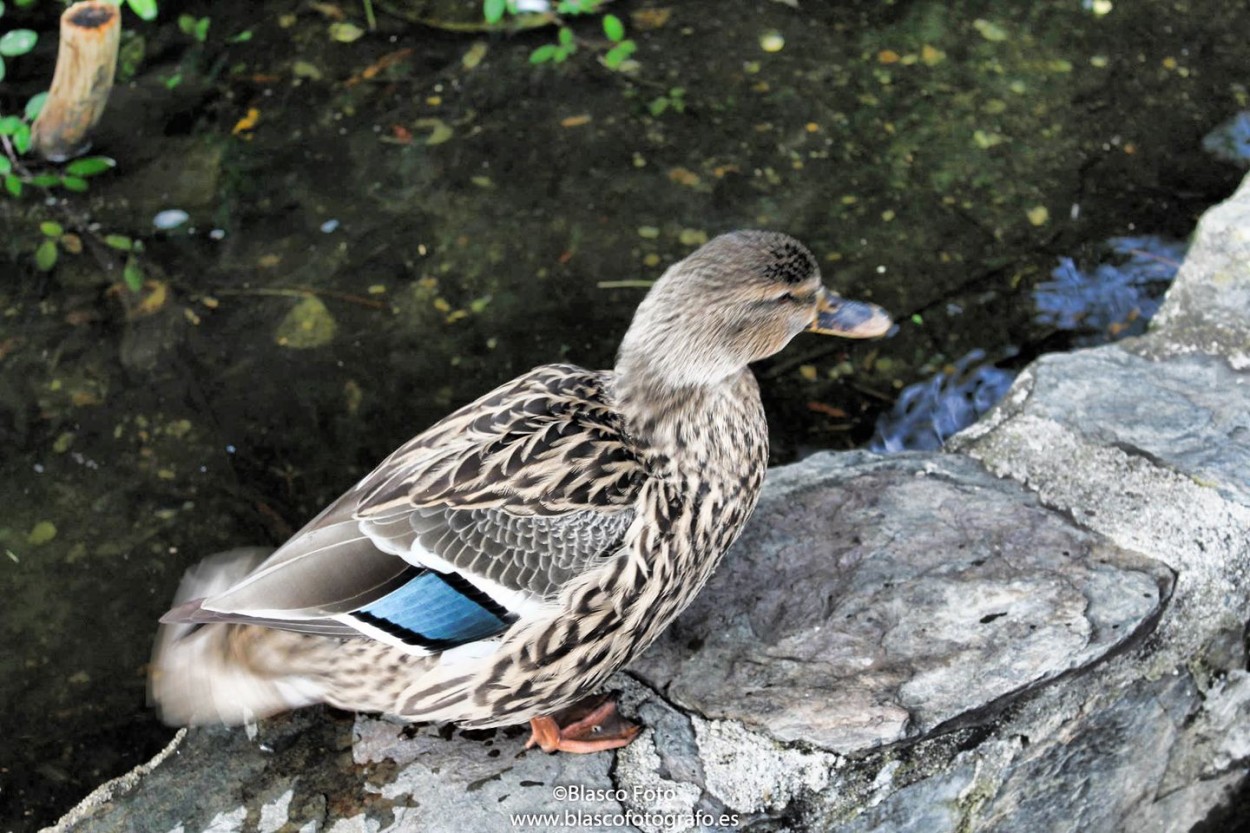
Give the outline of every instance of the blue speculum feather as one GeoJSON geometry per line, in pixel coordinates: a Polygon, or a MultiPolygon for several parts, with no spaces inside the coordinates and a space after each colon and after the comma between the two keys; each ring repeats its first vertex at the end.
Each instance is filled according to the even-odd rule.
{"type": "Polygon", "coordinates": [[[360,609],[353,614],[365,622],[390,633],[407,643],[435,649],[444,649],[497,634],[508,626],[513,617],[462,579],[427,570],[414,570],[414,577],[384,597],[360,609]]]}

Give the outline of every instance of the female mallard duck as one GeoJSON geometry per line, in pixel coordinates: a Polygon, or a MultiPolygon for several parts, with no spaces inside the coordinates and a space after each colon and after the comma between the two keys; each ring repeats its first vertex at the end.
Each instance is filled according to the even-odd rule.
{"type": "Polygon", "coordinates": [[[638,731],[603,700],[579,701],[648,646],[701,589],[755,506],[767,464],[767,425],[750,363],[777,353],[801,330],[860,338],[881,335],[891,322],[872,304],[846,301],[824,288],[816,261],[807,249],[783,233],[741,231],[719,236],[664,273],[641,303],[620,348],[615,371],[590,371],[566,364],[538,367],[466,406],[408,442],[259,565],[245,559],[210,562],[189,573],[157,641],[149,692],[166,720],[175,724],[240,723],[313,703],[483,728],[531,720],[534,743],[547,751],[589,752],[626,745],[638,731]]]}

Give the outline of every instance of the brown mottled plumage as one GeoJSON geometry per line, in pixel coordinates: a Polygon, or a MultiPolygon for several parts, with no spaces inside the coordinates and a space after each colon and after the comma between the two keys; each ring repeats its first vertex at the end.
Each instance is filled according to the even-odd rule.
{"type": "Polygon", "coordinates": [[[482,728],[532,719],[535,740],[548,750],[590,751],[626,744],[638,730],[631,726],[603,732],[613,719],[610,703],[592,708],[562,729],[549,715],[574,704],[648,646],[703,586],[755,507],[767,463],[767,428],[757,385],[746,365],[781,350],[800,330],[866,337],[884,333],[889,319],[874,306],[843,301],[822,287],[816,261],[804,247],[784,234],[744,231],[718,237],[666,272],[639,306],[613,371],[590,371],[567,365],[540,366],[466,406],[411,440],[263,562],[255,553],[228,554],[190,572],[158,638],[149,693],[169,723],[239,723],[315,702],[482,728]]]}

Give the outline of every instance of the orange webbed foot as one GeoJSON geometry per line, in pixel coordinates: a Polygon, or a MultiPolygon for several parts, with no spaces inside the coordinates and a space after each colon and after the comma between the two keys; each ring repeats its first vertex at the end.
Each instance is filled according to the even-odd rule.
{"type": "Polygon", "coordinates": [[[527,749],[537,746],[545,752],[590,753],[624,747],[634,740],[643,727],[619,715],[615,701],[608,695],[594,695],[551,715],[540,716],[531,719],[531,736],[526,745],[527,749]]]}

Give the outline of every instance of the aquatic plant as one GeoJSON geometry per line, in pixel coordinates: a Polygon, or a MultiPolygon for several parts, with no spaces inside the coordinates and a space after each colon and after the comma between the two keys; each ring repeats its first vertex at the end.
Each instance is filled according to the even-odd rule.
{"type": "Polygon", "coordinates": [[[1099,263],[1092,271],[1082,271],[1072,258],[1060,258],[1059,265],[1051,274],[1052,280],[1041,283],[1033,291],[1037,322],[1065,330],[1087,334],[1075,339],[1078,344],[1100,343],[1144,332],[1145,324],[1157,311],[1165,288],[1173,278],[1185,253],[1186,244],[1153,236],[1113,238],[1107,242],[1115,261],[1099,263]]]}
{"type": "Polygon", "coordinates": [[[927,380],[905,387],[891,411],[879,416],[869,448],[877,453],[892,453],[908,450],[934,450],[940,448],[946,439],[973,423],[1001,399],[1010,386],[1016,374],[985,361],[987,353],[977,348],[927,380]]]}

